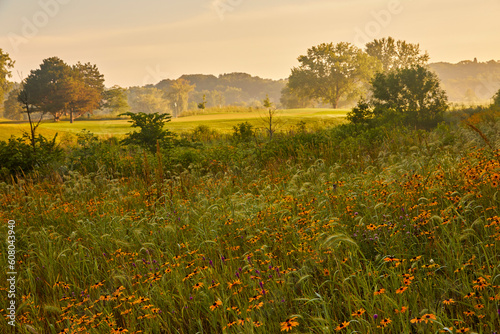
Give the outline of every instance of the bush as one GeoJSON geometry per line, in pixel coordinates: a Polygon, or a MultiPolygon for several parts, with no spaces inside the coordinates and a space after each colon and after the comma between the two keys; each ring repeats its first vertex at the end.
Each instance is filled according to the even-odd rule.
{"type": "Polygon", "coordinates": [[[53,163],[61,159],[63,155],[63,151],[56,143],[57,133],[53,139],[49,140],[41,135],[36,136],[32,143],[28,134],[24,133],[22,137],[16,137],[12,136],[8,141],[0,141],[0,168],[2,171],[2,178],[19,173],[27,173],[34,170],[41,170],[53,163]]]}
{"type": "Polygon", "coordinates": [[[68,154],[68,159],[72,169],[73,169],[85,172],[93,172],[97,171],[99,162],[103,159],[100,148],[102,144],[98,137],[89,131],[83,129],[81,133],[77,134],[77,145],[72,147],[72,148],[68,154]]]}
{"type": "Polygon", "coordinates": [[[171,166],[179,167],[182,169],[188,169],[191,165],[196,164],[200,162],[202,158],[201,158],[199,150],[191,148],[182,147],[180,148],[176,148],[171,152],[172,154],[168,162],[169,162],[171,166]]]}
{"type": "Polygon", "coordinates": [[[162,114],[156,113],[148,114],[140,112],[141,113],[136,113],[128,112],[120,115],[130,116],[131,118],[132,127],[139,127],[141,131],[129,133],[121,143],[127,145],[138,145],[148,150],[152,153],[156,152],[157,148],[157,143],[164,148],[171,145],[171,141],[174,135],[168,130],[164,129],[165,124],[170,121],[171,117],[169,114],[162,114]]]}
{"type": "Polygon", "coordinates": [[[372,81],[372,87],[373,97],[371,102],[374,106],[374,113],[377,118],[389,112],[400,115],[406,124],[423,128],[430,128],[436,126],[442,119],[443,113],[448,109],[447,98],[445,92],[440,86],[439,78],[434,73],[423,67],[419,66],[399,69],[386,73],[378,73],[372,81]]]}
{"type": "Polygon", "coordinates": [[[352,123],[357,124],[363,124],[368,122],[373,116],[373,112],[369,103],[363,100],[360,100],[357,104],[357,106],[353,108],[351,112],[348,112],[347,116],[347,120],[352,123]]]}
{"type": "Polygon", "coordinates": [[[191,139],[194,141],[201,142],[206,142],[212,140],[217,137],[217,132],[206,125],[199,125],[192,131],[191,135],[191,139]]]}
{"type": "Polygon", "coordinates": [[[136,146],[129,146],[126,151],[120,145],[120,141],[115,137],[105,139],[101,139],[92,133],[84,129],[81,133],[77,134],[77,143],[67,150],[66,155],[68,166],[71,170],[77,171],[83,174],[91,173],[95,173],[99,171],[105,171],[111,175],[118,173],[123,176],[129,176],[141,171],[136,170],[138,166],[142,166],[143,153],[142,149],[136,146]]]}
{"type": "Polygon", "coordinates": [[[246,122],[242,123],[237,124],[239,125],[233,126],[233,139],[237,142],[247,142],[251,140],[254,135],[254,132],[253,127],[250,123],[246,122]]]}

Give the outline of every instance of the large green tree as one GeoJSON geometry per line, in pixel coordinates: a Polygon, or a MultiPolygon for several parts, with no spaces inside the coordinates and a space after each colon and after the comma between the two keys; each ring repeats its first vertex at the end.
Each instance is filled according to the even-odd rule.
{"type": "Polygon", "coordinates": [[[0,47],[0,107],[2,107],[6,94],[11,90],[12,84],[8,80],[11,76],[11,68],[13,68],[15,62],[10,58],[9,54],[5,53],[0,47]]]}
{"type": "Polygon", "coordinates": [[[373,94],[372,101],[375,116],[380,116],[390,114],[400,118],[406,123],[424,127],[434,125],[440,120],[443,113],[448,107],[446,94],[440,86],[440,82],[437,75],[422,66],[414,66],[409,68],[401,68],[385,73],[378,73],[372,81],[372,90],[373,94]]]}
{"type": "Polygon", "coordinates": [[[91,114],[95,110],[99,108],[103,100],[104,86],[104,77],[99,71],[96,65],[88,63],[83,64],[79,62],[72,67],[71,75],[66,78],[66,87],[69,89],[67,97],[66,108],[70,115],[70,121],[73,122],[74,118],[86,114],[91,114]]]}
{"type": "Polygon", "coordinates": [[[299,97],[318,99],[337,108],[342,101],[348,101],[356,98],[378,69],[378,61],[368,55],[360,49],[349,43],[342,42],[337,44],[329,43],[325,43],[311,48],[307,51],[307,55],[303,55],[298,58],[300,65],[292,69],[288,85],[291,91],[299,97]]]}
{"type": "Polygon", "coordinates": [[[391,37],[386,38],[376,39],[368,44],[367,42],[365,49],[367,54],[378,59],[381,62],[383,71],[388,71],[394,69],[399,69],[419,65],[423,66],[427,64],[429,57],[428,53],[420,50],[419,44],[414,44],[401,40],[396,41],[391,37]]]}
{"type": "Polygon", "coordinates": [[[23,104],[31,106],[32,111],[40,111],[44,113],[51,113],[55,121],[59,121],[59,118],[65,113],[65,79],[70,76],[71,67],[59,58],[53,57],[44,59],[39,69],[32,70],[29,76],[24,80],[23,89],[19,95],[19,99],[23,104]]]}
{"type": "Polygon", "coordinates": [[[79,63],[71,67],[58,57],[44,59],[38,70],[32,70],[30,74],[24,82],[23,89],[19,96],[21,102],[31,105],[34,110],[52,114],[55,121],[59,121],[60,117],[64,115],[70,115],[70,121],[73,122],[74,118],[82,115],[86,113],[91,113],[100,106],[104,89],[104,79],[95,65],[79,63]]]}

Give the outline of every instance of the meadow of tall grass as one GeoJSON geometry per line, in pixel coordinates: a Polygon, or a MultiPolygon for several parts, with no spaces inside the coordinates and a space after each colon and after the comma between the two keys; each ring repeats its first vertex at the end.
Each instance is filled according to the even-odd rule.
{"type": "MultiPolygon", "coordinates": [[[[186,134],[176,147],[151,154],[136,148],[124,148],[113,138],[102,140],[87,131],[79,135],[77,142],[66,145],[64,159],[35,173],[5,178],[0,185],[1,221],[15,220],[18,276],[17,333],[459,333],[498,333],[500,329],[500,222],[499,193],[500,171],[500,125],[498,113],[488,111],[473,115],[454,113],[448,121],[429,131],[384,126],[368,129],[347,125],[321,130],[294,129],[274,136],[238,140],[205,130],[186,134]]],[[[7,268],[7,243],[0,245],[0,265],[7,268]]],[[[9,330],[6,317],[1,317],[0,333],[9,330]]],[[[0,298],[1,314],[6,314],[7,298],[0,298]]],[[[0,234],[7,237],[7,224],[2,224],[0,234]]],[[[6,294],[6,283],[0,283],[2,296],[6,294]]]]}

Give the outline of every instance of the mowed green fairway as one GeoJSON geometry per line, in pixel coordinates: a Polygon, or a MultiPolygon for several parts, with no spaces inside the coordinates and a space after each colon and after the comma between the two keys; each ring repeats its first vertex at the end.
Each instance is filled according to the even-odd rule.
{"type": "MultiPolygon", "coordinates": [[[[257,129],[266,127],[266,111],[262,110],[261,111],[238,113],[221,113],[181,117],[173,120],[168,124],[168,128],[172,131],[176,133],[188,132],[200,125],[206,125],[213,129],[223,133],[230,133],[235,125],[244,122],[249,122],[257,129]]],[[[103,120],[81,119],[72,124],[65,120],[55,123],[52,121],[46,121],[41,124],[38,133],[47,136],[54,136],[57,132],[60,138],[69,135],[78,133],[85,129],[99,136],[105,137],[114,136],[120,137],[133,130],[126,119],[103,120]]],[[[307,128],[315,128],[339,124],[343,122],[346,115],[349,109],[289,109],[276,111],[276,123],[278,131],[292,129],[298,125],[301,121],[305,123],[307,128]]],[[[6,140],[13,135],[17,136],[21,135],[23,131],[29,131],[29,123],[6,122],[0,124],[0,140],[6,140]]]]}

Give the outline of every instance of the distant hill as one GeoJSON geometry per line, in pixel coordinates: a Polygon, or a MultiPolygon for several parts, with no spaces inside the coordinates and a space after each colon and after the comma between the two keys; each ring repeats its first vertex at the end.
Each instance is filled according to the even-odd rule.
{"type": "MultiPolygon", "coordinates": [[[[187,80],[196,86],[194,91],[190,93],[189,100],[190,108],[195,110],[197,104],[203,101],[203,95],[206,95],[207,107],[230,105],[251,106],[259,106],[268,94],[272,102],[279,103],[281,95],[281,91],[286,84],[286,80],[279,80],[265,79],[245,73],[230,73],[228,74],[222,74],[218,76],[198,74],[188,75],[184,75],[179,78],[187,80]]],[[[156,88],[166,91],[174,80],[166,79],[155,85],[156,88]]]]}
{"type": "Polygon", "coordinates": [[[428,66],[438,75],[442,82],[442,86],[447,93],[450,102],[475,104],[480,103],[490,102],[492,97],[500,88],[500,61],[478,62],[476,59],[472,61],[467,60],[454,64],[443,62],[433,63],[428,66]]]}

